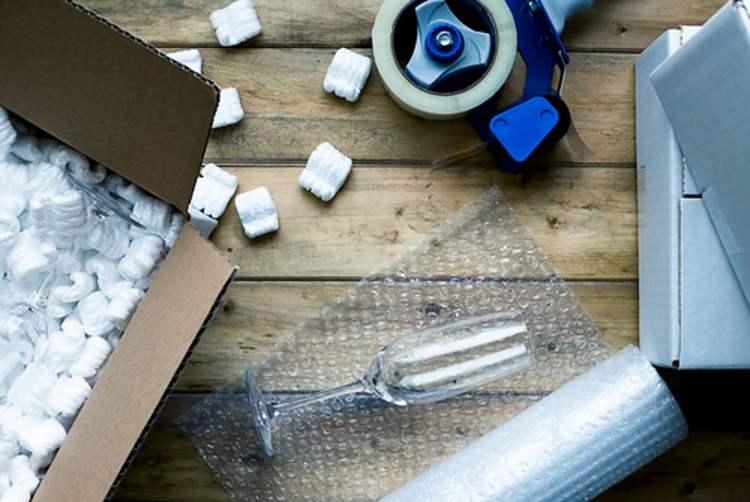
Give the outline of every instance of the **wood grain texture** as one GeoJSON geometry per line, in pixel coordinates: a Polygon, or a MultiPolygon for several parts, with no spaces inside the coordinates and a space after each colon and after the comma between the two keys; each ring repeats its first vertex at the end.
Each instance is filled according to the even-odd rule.
{"type": "MultiPolygon", "coordinates": [[[[575,16],[567,22],[563,36],[563,42],[569,50],[623,51],[640,52],[664,31],[681,25],[702,24],[725,2],[721,0],[598,0],[591,9],[575,16]]],[[[249,47],[289,46],[304,47],[369,47],[371,43],[371,28],[383,0],[256,0],[255,4],[263,30],[262,34],[243,45],[249,47]]],[[[147,41],[163,46],[189,46],[214,47],[218,45],[208,18],[212,11],[230,3],[230,0],[132,0],[126,3],[115,0],[82,0],[83,4],[91,8],[147,41]]]]}
{"type": "Polygon", "coordinates": [[[244,235],[233,202],[228,207],[211,239],[240,267],[240,277],[266,278],[293,277],[341,278],[359,279],[381,267],[450,215],[495,185],[500,187],[511,205],[565,279],[635,280],[637,276],[636,232],[637,228],[635,173],[633,169],[582,168],[554,169],[534,173],[530,182],[524,184],[519,176],[506,173],[492,165],[464,167],[435,171],[425,168],[394,166],[363,167],[356,163],[344,187],[330,203],[324,203],[301,188],[296,181],[303,167],[276,168],[228,169],[239,178],[238,194],[262,185],[268,188],[279,210],[280,230],[249,241],[244,235]]]}
{"type": "MultiPolygon", "coordinates": [[[[611,502],[621,502],[637,500],[666,502],[687,500],[712,501],[744,501],[750,490],[750,435],[743,429],[693,430],[687,439],[596,499],[611,502]]],[[[172,397],[144,445],[115,497],[116,501],[205,502],[228,502],[229,498],[213,477],[209,468],[186,437],[173,425],[173,420],[195,403],[200,396],[179,395],[172,397]]],[[[332,500],[336,494],[320,493],[316,498],[322,502],[332,500]]]]}
{"type": "MultiPolygon", "coordinates": [[[[267,350],[304,320],[314,315],[326,304],[355,284],[351,282],[236,282],[230,289],[216,317],[198,345],[176,388],[182,392],[208,392],[212,391],[244,369],[251,361],[267,350]]],[[[600,329],[605,340],[616,350],[630,344],[637,344],[638,310],[637,285],[633,283],[595,283],[571,283],[572,289],[600,329]]]]}
{"type": "MultiPolygon", "coordinates": [[[[354,160],[382,160],[430,164],[435,159],[475,145],[481,141],[471,125],[464,119],[449,121],[429,121],[418,118],[401,109],[387,94],[374,67],[359,100],[353,104],[325,92],[322,83],[335,51],[331,49],[273,49],[230,51],[214,49],[201,51],[204,57],[204,73],[223,87],[237,87],[246,117],[238,124],[213,131],[205,159],[219,163],[306,160],[318,144],[328,141],[354,160]]],[[[593,152],[588,164],[615,163],[632,165],[634,161],[634,55],[592,53],[572,55],[564,91],[564,96],[580,134],[593,152]]],[[[522,96],[526,68],[520,58],[498,97],[498,105],[505,106],[522,96]]],[[[540,153],[531,159],[532,163],[547,165],[578,165],[583,162],[562,142],[553,151],[540,153]]],[[[363,54],[371,55],[369,50],[359,50],[363,54]]],[[[489,154],[479,160],[490,159],[489,154]]]]}

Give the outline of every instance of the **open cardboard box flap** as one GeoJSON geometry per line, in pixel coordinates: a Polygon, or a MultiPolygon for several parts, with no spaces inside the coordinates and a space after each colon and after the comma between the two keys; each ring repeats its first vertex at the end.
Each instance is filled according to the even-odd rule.
{"type": "Polygon", "coordinates": [[[66,502],[101,501],[106,497],[132,450],[152,416],[164,402],[165,389],[170,389],[179,374],[184,361],[218,304],[236,269],[190,226],[186,225],[171,250],[71,429],[34,498],[34,502],[66,502]]]}
{"type": "Polygon", "coordinates": [[[50,134],[186,213],[208,140],[220,90],[215,84],[175,63],[150,45],[133,37],[87,9],[66,0],[1,0],[0,8],[0,104],[50,134]]]}
{"type": "MultiPolygon", "coordinates": [[[[120,29],[94,13],[68,0],[1,0],[0,5],[0,105],[186,213],[200,169],[220,89],[210,81],[171,60],[157,50],[120,29]]],[[[112,492],[163,403],[236,273],[236,268],[190,226],[185,225],[81,411],[33,499],[37,502],[99,502],[112,492]]]]}

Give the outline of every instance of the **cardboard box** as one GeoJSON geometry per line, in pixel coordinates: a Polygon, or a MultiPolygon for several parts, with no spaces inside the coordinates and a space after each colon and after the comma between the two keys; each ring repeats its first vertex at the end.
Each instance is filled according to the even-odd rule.
{"type": "MultiPolygon", "coordinates": [[[[666,32],[636,59],[636,120],[638,180],[639,243],[640,342],[642,350],[654,364],[682,369],[750,368],[750,306],[706,204],[705,187],[696,176],[694,161],[703,161],[701,157],[683,156],[683,144],[692,150],[695,145],[690,139],[679,144],[670,119],[660,99],[667,95],[675,97],[674,67],[670,72],[672,79],[669,84],[663,81],[660,95],[654,88],[654,78],[679,60],[674,55],[689,56],[691,63],[679,65],[682,82],[698,85],[706,83],[702,70],[707,63],[682,50],[707,44],[703,28],[686,27],[666,32]]],[[[716,156],[709,167],[717,176],[738,181],[729,165],[716,156]]],[[[690,95],[692,91],[684,93],[673,105],[689,110],[700,99],[690,95]]],[[[690,120],[704,128],[707,137],[714,131],[708,123],[692,115],[690,120]]],[[[728,138],[712,138],[718,148],[727,149],[728,138]]],[[[748,214],[739,206],[727,206],[727,210],[737,215],[748,214]]],[[[747,115],[740,102],[733,101],[737,113],[747,115]]],[[[746,191],[749,187],[740,181],[737,186],[746,191]]],[[[714,53],[719,49],[713,46],[705,52],[714,53]]],[[[738,69],[728,66],[723,71],[730,72],[738,69]]],[[[716,114],[716,119],[723,120],[727,115],[716,114]]],[[[722,11],[734,8],[732,1],[722,11]]],[[[712,89],[704,89],[704,94],[710,94],[712,89]]],[[[750,44],[745,50],[750,54],[750,44]]]]}
{"type": "MultiPolygon", "coordinates": [[[[3,0],[0,5],[0,105],[186,213],[208,139],[219,90],[214,83],[174,62],[160,52],[79,5],[65,0],[3,0]]],[[[113,492],[182,370],[191,351],[213,315],[237,269],[189,225],[185,226],[167,257],[34,496],[33,502],[99,502],[113,492]]]]}

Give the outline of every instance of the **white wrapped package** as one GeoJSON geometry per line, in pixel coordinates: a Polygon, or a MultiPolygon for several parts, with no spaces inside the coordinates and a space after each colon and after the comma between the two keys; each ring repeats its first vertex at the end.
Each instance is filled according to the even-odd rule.
{"type": "Polygon", "coordinates": [[[245,233],[250,239],[276,230],[279,228],[278,216],[275,204],[271,198],[269,191],[265,187],[261,187],[254,190],[243,193],[236,197],[235,202],[238,214],[243,226],[245,233]]]}
{"type": "Polygon", "coordinates": [[[213,119],[212,129],[224,127],[238,122],[244,118],[244,114],[237,89],[230,87],[221,90],[218,106],[213,119]]]}
{"type": "Polygon", "coordinates": [[[211,13],[210,18],[211,23],[216,31],[216,36],[219,42],[223,46],[233,46],[241,43],[257,35],[261,32],[261,27],[252,1],[248,0],[237,0],[228,6],[211,13]]]}
{"type": "Polygon", "coordinates": [[[671,393],[647,359],[631,345],[562,387],[549,396],[384,498],[381,502],[460,502],[520,501],[537,502],[571,500],[590,500],[666,451],[687,436],[687,424],[671,393]]]}
{"type": "Polygon", "coordinates": [[[191,205],[188,207],[188,212],[191,218],[190,222],[194,227],[204,238],[208,239],[218,224],[218,221],[206,215],[191,205]]]}
{"type": "Polygon", "coordinates": [[[369,57],[361,55],[344,48],[340,48],[336,53],[327,71],[323,86],[326,92],[332,93],[351,102],[357,101],[369,75],[371,68],[371,61],[369,57]]]}
{"type": "Polygon", "coordinates": [[[186,66],[197,73],[202,73],[202,60],[200,52],[196,49],[191,49],[168,54],[167,56],[176,61],[186,66]]]}
{"type": "Polygon", "coordinates": [[[201,172],[201,176],[197,179],[190,205],[217,220],[224,212],[227,205],[235,193],[238,185],[237,177],[211,163],[204,166],[201,172]]]}
{"type": "Polygon", "coordinates": [[[351,171],[352,160],[339,151],[326,141],[318,146],[308,159],[306,167],[299,177],[299,185],[325,201],[329,201],[334,197],[345,181],[351,171]]]}

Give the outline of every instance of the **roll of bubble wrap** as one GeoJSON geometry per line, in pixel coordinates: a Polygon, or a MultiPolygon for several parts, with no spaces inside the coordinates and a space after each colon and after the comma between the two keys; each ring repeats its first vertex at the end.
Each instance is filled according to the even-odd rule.
{"type": "Polygon", "coordinates": [[[663,453],[687,436],[687,424],[671,393],[647,359],[634,347],[630,346],[559,389],[549,396],[384,498],[382,502],[423,502],[439,500],[446,502],[503,502],[590,500],[663,453]]]}

